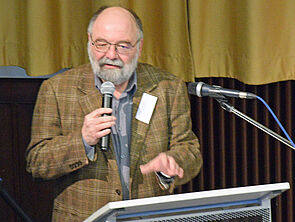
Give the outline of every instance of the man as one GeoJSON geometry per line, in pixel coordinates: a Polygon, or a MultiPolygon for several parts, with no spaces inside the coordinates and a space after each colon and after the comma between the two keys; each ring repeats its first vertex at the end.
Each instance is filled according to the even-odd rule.
{"type": "Polygon", "coordinates": [[[33,118],[31,142],[27,150],[27,170],[35,177],[40,177],[46,179],[57,179],[52,221],[81,221],[109,202],[123,200],[163,195],[171,193],[175,185],[185,184],[198,174],[202,163],[198,140],[191,130],[190,109],[185,84],[172,75],[146,64],[137,63],[143,44],[143,35],[141,22],[135,13],[120,7],[100,8],[91,20],[88,29],[88,51],[91,65],[85,65],[68,71],[45,81],[41,86],[35,108],[33,118]],[[106,81],[114,83],[115,87],[112,109],[102,107],[101,84],[106,81]],[[106,151],[100,150],[100,139],[107,134],[111,135],[110,147],[106,151]],[[108,117],[102,114],[113,114],[108,117]]]}

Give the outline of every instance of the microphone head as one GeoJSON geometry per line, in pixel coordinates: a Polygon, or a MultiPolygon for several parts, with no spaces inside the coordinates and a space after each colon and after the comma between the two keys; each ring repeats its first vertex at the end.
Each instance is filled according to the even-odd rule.
{"type": "Polygon", "coordinates": [[[103,82],[101,86],[101,93],[104,94],[109,94],[113,95],[113,94],[115,90],[115,86],[112,82],[106,81],[108,82],[103,82]]]}
{"type": "Polygon", "coordinates": [[[201,92],[202,86],[205,84],[202,82],[191,82],[193,83],[189,83],[188,86],[188,93],[193,95],[197,95],[198,97],[202,97],[202,90],[201,92]]]}

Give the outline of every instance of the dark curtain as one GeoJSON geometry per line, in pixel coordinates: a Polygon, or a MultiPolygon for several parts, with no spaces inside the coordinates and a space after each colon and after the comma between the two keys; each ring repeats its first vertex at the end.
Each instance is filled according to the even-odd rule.
{"type": "MultiPolygon", "coordinates": [[[[218,102],[212,98],[204,97],[191,96],[193,129],[198,136],[200,140],[204,163],[202,170],[199,176],[189,183],[177,189],[177,192],[186,192],[207,190],[273,183],[284,182],[290,182],[291,189],[273,200],[272,207],[273,221],[294,221],[294,192],[292,189],[295,180],[293,171],[295,170],[295,151],[234,114],[226,111],[221,108],[218,102]]],[[[227,78],[203,78],[195,80],[215,85],[219,85],[225,88],[235,89],[254,93],[264,99],[274,112],[294,142],[295,130],[295,117],[293,113],[295,106],[294,100],[291,95],[295,95],[295,81],[287,81],[258,86],[246,85],[236,80],[227,78]]],[[[232,98],[228,101],[236,109],[282,136],[286,138],[280,128],[271,114],[260,100],[245,100],[232,98]]]]}

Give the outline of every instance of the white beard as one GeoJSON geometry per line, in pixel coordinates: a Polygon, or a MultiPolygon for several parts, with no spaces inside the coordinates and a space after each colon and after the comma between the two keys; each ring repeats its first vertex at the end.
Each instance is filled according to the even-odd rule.
{"type": "Polygon", "coordinates": [[[139,54],[139,50],[137,48],[137,51],[134,57],[129,64],[124,64],[122,60],[118,59],[116,59],[112,60],[105,57],[101,58],[98,62],[95,58],[91,50],[91,46],[89,42],[88,43],[88,55],[94,74],[103,80],[112,82],[115,85],[119,85],[129,80],[135,70],[137,66],[139,54]],[[105,69],[101,68],[104,64],[109,64],[118,66],[121,68],[119,69],[105,69]]]}

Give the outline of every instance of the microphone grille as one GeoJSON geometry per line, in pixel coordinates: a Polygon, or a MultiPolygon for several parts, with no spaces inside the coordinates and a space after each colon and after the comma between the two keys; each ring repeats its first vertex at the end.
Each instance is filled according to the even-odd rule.
{"type": "Polygon", "coordinates": [[[188,83],[188,93],[192,95],[196,95],[196,85],[198,85],[194,82],[190,82],[192,83],[188,83]]]}
{"type": "Polygon", "coordinates": [[[104,94],[109,94],[113,95],[114,91],[115,91],[115,87],[113,83],[108,81],[109,82],[103,82],[101,86],[101,93],[104,94]]]}

